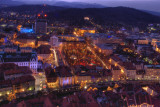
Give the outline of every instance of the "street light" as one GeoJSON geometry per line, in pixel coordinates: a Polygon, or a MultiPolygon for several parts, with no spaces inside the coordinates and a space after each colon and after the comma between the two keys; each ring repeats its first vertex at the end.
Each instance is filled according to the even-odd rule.
{"type": "Polygon", "coordinates": [[[85,86],[84,89],[87,89],[87,86],[85,86]]]}

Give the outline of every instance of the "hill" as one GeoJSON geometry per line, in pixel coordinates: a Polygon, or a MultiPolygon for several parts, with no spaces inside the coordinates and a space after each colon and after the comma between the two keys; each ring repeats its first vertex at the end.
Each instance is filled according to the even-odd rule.
{"type": "Polygon", "coordinates": [[[142,11],[149,13],[153,15],[160,16],[160,12],[151,11],[145,10],[142,11]]]}
{"type": "Polygon", "coordinates": [[[160,17],[143,11],[132,8],[124,7],[116,7],[98,8],[87,8],[83,9],[79,8],[67,8],[55,6],[46,5],[48,6],[38,5],[22,5],[20,6],[15,6],[11,7],[1,8],[0,11],[13,11],[21,13],[30,13],[34,14],[43,11],[47,13],[48,13],[48,18],[50,21],[61,21],[69,23],[71,25],[83,25],[87,22],[85,20],[84,22],[84,17],[88,16],[89,17],[93,20],[92,21],[98,24],[103,25],[107,25],[111,23],[119,24],[136,25],[146,24],[153,23],[160,23],[160,17]]]}
{"type": "Polygon", "coordinates": [[[90,3],[76,2],[68,2],[61,1],[53,3],[54,6],[57,6],[71,8],[104,8],[107,7],[99,4],[94,3],[90,3]]]}
{"type": "Polygon", "coordinates": [[[119,7],[111,8],[113,7],[110,7],[106,8],[92,8],[82,9],[72,8],[59,11],[51,12],[48,13],[49,19],[62,20],[64,20],[74,24],[82,23],[84,20],[82,19],[86,16],[90,17],[96,23],[103,25],[107,25],[109,23],[113,23],[130,24],[134,24],[132,25],[139,24],[157,23],[160,23],[160,17],[158,16],[153,15],[142,11],[131,8],[123,7],[119,7]]]}

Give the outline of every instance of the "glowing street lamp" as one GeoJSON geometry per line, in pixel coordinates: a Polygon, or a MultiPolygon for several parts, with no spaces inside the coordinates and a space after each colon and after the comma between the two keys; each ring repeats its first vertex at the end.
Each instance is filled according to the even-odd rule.
{"type": "Polygon", "coordinates": [[[87,86],[85,86],[84,89],[87,89],[87,86]]]}

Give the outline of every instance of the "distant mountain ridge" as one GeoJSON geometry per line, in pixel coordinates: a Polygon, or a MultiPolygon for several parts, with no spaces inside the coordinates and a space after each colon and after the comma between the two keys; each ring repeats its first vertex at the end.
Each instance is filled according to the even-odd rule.
{"type": "MultiPolygon", "coordinates": [[[[13,6],[28,5],[37,5],[48,4],[48,5],[61,7],[68,8],[83,8],[81,9],[90,8],[105,8],[108,6],[104,6],[96,3],[91,3],[77,2],[73,2],[57,1],[58,2],[54,1],[38,1],[40,2],[36,1],[32,2],[30,1],[22,2],[10,0],[0,0],[0,8],[13,6]]],[[[160,12],[156,12],[147,10],[141,10],[148,13],[149,13],[153,15],[160,16],[160,12]]]]}
{"type": "Polygon", "coordinates": [[[61,2],[56,2],[51,5],[57,6],[71,8],[105,8],[108,6],[104,6],[99,4],[94,3],[90,3],[76,2],[69,2],[59,1],[61,2]]]}
{"type": "Polygon", "coordinates": [[[10,0],[0,0],[0,5],[15,6],[21,5],[25,4],[22,2],[10,0]]]}
{"type": "Polygon", "coordinates": [[[77,2],[71,2],[59,1],[55,2],[57,1],[33,1],[35,0],[31,1],[26,1],[22,2],[10,0],[0,0],[0,5],[16,6],[21,5],[26,5],[24,4],[31,5],[39,5],[46,4],[54,6],[58,6],[68,8],[104,8],[107,7],[96,3],[91,3],[77,2]]]}
{"type": "Polygon", "coordinates": [[[153,15],[160,16],[160,12],[151,11],[145,10],[142,11],[149,13],[153,15]]]}
{"type": "Polygon", "coordinates": [[[81,9],[73,8],[61,10],[62,11],[49,12],[48,15],[50,19],[61,20],[66,20],[68,22],[73,23],[71,24],[75,25],[79,23],[79,24],[84,22],[84,19],[82,19],[86,16],[90,17],[95,23],[102,25],[107,25],[109,23],[118,23],[132,25],[137,25],[153,23],[160,23],[160,17],[158,16],[153,15],[139,10],[133,8],[123,7],[109,7],[107,8],[91,8],[81,9]]]}

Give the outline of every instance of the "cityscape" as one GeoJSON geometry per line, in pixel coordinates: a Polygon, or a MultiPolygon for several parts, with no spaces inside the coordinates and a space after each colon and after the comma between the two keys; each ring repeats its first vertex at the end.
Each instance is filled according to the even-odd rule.
{"type": "Polygon", "coordinates": [[[134,7],[124,7],[120,5],[115,7],[111,7],[99,4],[95,3],[82,2],[77,0],[76,2],[71,1],[59,2],[52,4],[52,0],[41,0],[33,1],[7,0],[2,0],[0,3],[0,107],[160,107],[160,12],[160,8],[155,12],[151,9],[145,10],[134,7]]]}

